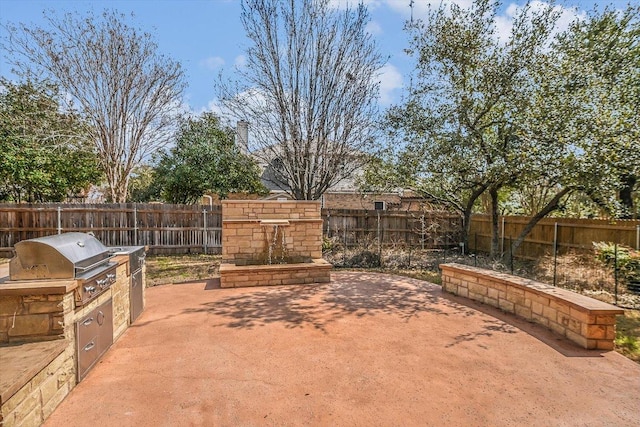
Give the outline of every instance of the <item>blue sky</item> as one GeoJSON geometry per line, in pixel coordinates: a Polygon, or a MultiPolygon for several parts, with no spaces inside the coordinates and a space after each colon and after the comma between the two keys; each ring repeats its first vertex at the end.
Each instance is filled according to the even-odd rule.
{"type": "MultiPolygon", "coordinates": [[[[71,11],[85,12],[89,10],[99,12],[106,8],[112,8],[124,13],[133,13],[138,26],[152,33],[155,37],[161,52],[180,62],[184,67],[188,85],[184,101],[193,112],[215,109],[215,97],[214,82],[219,72],[232,75],[234,65],[242,65],[244,49],[247,43],[240,21],[240,4],[239,0],[54,0],[0,0],[0,23],[19,22],[41,24],[44,10],[53,10],[60,14],[71,11]]],[[[404,22],[410,17],[409,0],[367,0],[372,20],[368,28],[377,40],[382,54],[389,57],[388,62],[381,72],[381,91],[380,106],[384,108],[401,100],[403,86],[408,84],[413,62],[403,51],[407,46],[407,36],[403,29],[404,22]]],[[[564,25],[587,10],[609,4],[622,9],[629,0],[557,0],[557,5],[566,9],[560,24],[564,25]]],[[[517,6],[523,4],[523,0],[507,1],[503,2],[500,30],[508,31],[509,20],[517,6]]],[[[437,4],[439,0],[414,0],[414,16],[418,18],[426,13],[429,3],[437,4]]],[[[3,57],[0,61],[0,74],[6,77],[13,78],[9,67],[3,57]]],[[[447,2],[454,1],[463,6],[472,0],[443,0],[447,2]]],[[[333,0],[338,8],[346,0],[333,0]]]]}

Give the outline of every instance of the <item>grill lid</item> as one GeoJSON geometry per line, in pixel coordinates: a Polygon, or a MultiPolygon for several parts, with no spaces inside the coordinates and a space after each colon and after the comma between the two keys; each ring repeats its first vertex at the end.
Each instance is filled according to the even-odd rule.
{"type": "Polygon", "coordinates": [[[90,234],[74,232],[55,235],[26,240],[16,243],[14,248],[16,255],[10,262],[10,280],[73,278],[108,261],[110,255],[107,247],[103,245],[100,241],[90,234]]]}

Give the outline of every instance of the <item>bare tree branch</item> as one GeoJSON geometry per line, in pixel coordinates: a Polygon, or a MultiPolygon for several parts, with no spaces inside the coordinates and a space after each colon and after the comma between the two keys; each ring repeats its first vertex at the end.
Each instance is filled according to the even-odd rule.
{"type": "Polygon", "coordinates": [[[331,9],[327,0],[247,0],[242,2],[242,21],[251,43],[247,50],[247,68],[237,71],[244,82],[234,85],[221,82],[219,87],[222,102],[236,117],[252,124],[252,152],[268,165],[278,158],[277,167],[272,168],[274,183],[297,199],[318,199],[328,188],[349,176],[361,166],[367,150],[374,140],[374,121],[377,116],[378,73],[383,61],[372,38],[365,30],[369,17],[366,8],[361,5],[341,11],[331,9]]]}
{"type": "Polygon", "coordinates": [[[157,53],[157,46],[150,34],[141,32],[127,23],[125,16],[113,11],[105,11],[100,16],[69,14],[59,17],[50,12],[45,13],[46,27],[36,27],[24,24],[7,26],[8,39],[7,46],[8,58],[22,76],[45,76],[58,84],[71,96],[73,105],[81,111],[90,125],[90,132],[109,186],[111,201],[126,202],[129,173],[147,156],[164,146],[173,133],[173,118],[179,106],[184,85],[182,71],[179,64],[157,53]]]}

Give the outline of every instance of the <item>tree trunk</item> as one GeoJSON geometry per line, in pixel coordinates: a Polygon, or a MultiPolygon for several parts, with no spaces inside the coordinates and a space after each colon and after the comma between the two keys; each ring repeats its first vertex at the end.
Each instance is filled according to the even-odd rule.
{"type": "Polygon", "coordinates": [[[489,190],[491,201],[490,209],[491,211],[491,235],[492,233],[491,242],[490,257],[493,259],[499,259],[499,221],[498,198],[498,187],[491,187],[489,190]]]}
{"type": "Polygon", "coordinates": [[[463,213],[463,223],[461,239],[465,249],[469,248],[470,233],[471,221],[471,217],[476,200],[484,193],[488,186],[484,184],[475,189],[470,196],[464,208],[463,213]]]}
{"type": "Polygon", "coordinates": [[[518,236],[513,242],[511,246],[511,253],[515,254],[520,245],[524,242],[524,240],[538,222],[553,211],[559,208],[559,203],[562,198],[563,197],[573,191],[573,188],[564,188],[555,195],[539,212],[534,215],[526,225],[518,236]]]}
{"type": "Polygon", "coordinates": [[[635,212],[634,207],[633,194],[633,190],[635,185],[637,181],[637,177],[632,174],[624,174],[621,178],[622,187],[619,192],[619,199],[625,210],[624,211],[621,217],[623,219],[633,219],[635,212]]]}

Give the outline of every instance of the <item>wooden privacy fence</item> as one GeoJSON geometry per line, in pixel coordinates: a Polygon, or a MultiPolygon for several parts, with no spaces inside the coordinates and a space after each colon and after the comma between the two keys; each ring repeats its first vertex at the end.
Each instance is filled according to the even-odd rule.
{"type": "MultiPolygon", "coordinates": [[[[640,220],[606,220],[559,218],[543,218],[532,230],[514,256],[525,258],[536,258],[543,255],[554,253],[554,248],[559,254],[571,251],[584,251],[593,249],[593,242],[606,241],[640,249],[640,220]]],[[[491,239],[491,224],[489,215],[472,215],[469,242],[471,251],[489,252],[491,239]]],[[[511,241],[516,239],[531,218],[518,216],[505,216],[499,218],[499,228],[500,248],[503,253],[509,250],[511,241]]]]}
{"type": "Polygon", "coordinates": [[[106,246],[148,245],[152,253],[176,253],[199,252],[219,253],[221,246],[221,206],[149,204],[127,203],[129,204],[0,204],[0,256],[11,256],[13,245],[19,241],[48,235],[74,231],[83,232],[91,232],[106,246]]]}
{"type": "Polygon", "coordinates": [[[324,221],[323,230],[326,237],[338,239],[346,246],[371,243],[408,245],[425,249],[443,248],[458,244],[460,240],[461,216],[447,212],[432,211],[428,212],[392,211],[339,209],[322,209],[322,216],[324,221]]]}

